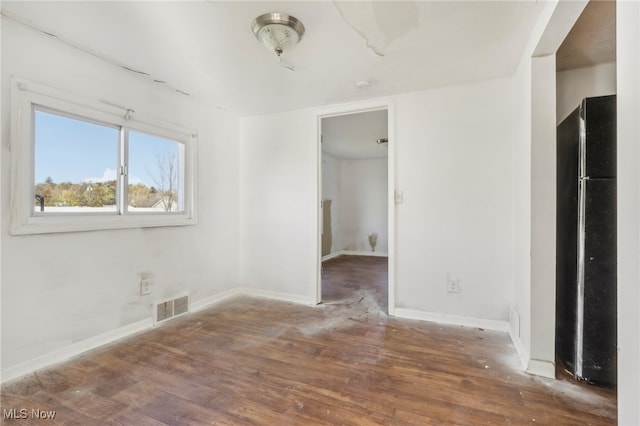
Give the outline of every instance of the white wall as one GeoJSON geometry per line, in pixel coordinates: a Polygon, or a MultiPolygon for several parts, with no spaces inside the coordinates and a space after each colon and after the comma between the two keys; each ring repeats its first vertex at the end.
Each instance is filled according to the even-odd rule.
{"type": "Polygon", "coordinates": [[[605,63],[578,69],[557,72],[556,83],[556,123],[560,124],[573,110],[577,108],[582,99],[586,97],[591,97],[609,95],[616,93],[616,63],[605,63]]]}
{"type": "MultiPolygon", "coordinates": [[[[511,215],[511,157],[513,102],[512,85],[509,79],[406,94],[395,97],[397,187],[404,191],[404,203],[397,207],[397,263],[396,284],[397,306],[419,310],[482,318],[507,320],[510,305],[511,215]],[[461,292],[456,295],[446,294],[447,273],[461,280],[461,292]]],[[[318,150],[317,145],[317,110],[308,109],[286,113],[240,119],[240,204],[241,238],[240,272],[242,285],[315,299],[316,267],[317,221],[316,200],[318,150]]]]}
{"type": "Polygon", "coordinates": [[[340,160],[324,152],[322,154],[322,200],[332,200],[331,207],[332,246],[330,253],[338,252],[342,249],[341,226],[341,197],[340,160]]]}
{"type": "Polygon", "coordinates": [[[320,196],[318,192],[318,171],[317,120],[311,109],[291,112],[240,119],[240,164],[239,168],[240,200],[239,218],[240,222],[240,282],[242,286],[282,295],[289,295],[312,303],[316,298],[317,265],[319,256],[318,235],[318,211],[316,211],[320,196]]]}
{"type": "Polygon", "coordinates": [[[640,237],[640,42],[640,3],[629,1],[617,1],[617,26],[617,133],[618,237],[618,421],[620,425],[640,425],[640,330],[640,237]]]}
{"type": "Polygon", "coordinates": [[[512,251],[512,307],[511,332],[524,368],[528,366],[531,347],[531,134],[531,57],[524,57],[513,79],[514,89],[512,108],[516,113],[514,119],[514,132],[512,138],[512,228],[513,232],[512,251]]]}
{"type": "Polygon", "coordinates": [[[347,160],[340,160],[340,180],[341,184],[340,219],[341,250],[366,251],[372,251],[367,236],[375,231],[378,235],[375,252],[385,253],[388,251],[388,205],[387,201],[388,189],[387,157],[377,159],[347,160]]]}
{"type": "Polygon", "coordinates": [[[193,303],[237,285],[238,221],[237,171],[238,157],[237,143],[238,137],[237,118],[140,78],[124,70],[65,45],[53,38],[35,32],[2,17],[2,195],[1,199],[2,215],[2,369],[5,380],[16,372],[20,363],[29,362],[86,340],[150,318],[152,301],[186,291],[191,292],[193,303]],[[10,177],[9,124],[10,74],[85,97],[105,100],[134,109],[137,113],[191,128],[199,132],[198,206],[199,224],[195,226],[23,236],[9,236],[9,181],[10,177]],[[142,272],[152,273],[153,291],[151,296],[139,296],[139,279],[142,272]]]}
{"type": "Polygon", "coordinates": [[[556,230],[556,151],[555,79],[556,73],[555,54],[531,58],[531,65],[531,199],[531,304],[534,315],[533,320],[536,326],[531,328],[531,338],[530,361],[528,370],[549,377],[555,378],[555,310],[556,230]]]}
{"type": "Polygon", "coordinates": [[[509,311],[510,293],[511,228],[507,225],[511,222],[511,131],[513,111],[511,107],[511,86],[509,78],[468,85],[451,87],[404,95],[396,97],[397,187],[404,192],[404,202],[397,207],[397,307],[488,319],[507,320],[509,311]],[[460,294],[446,293],[447,275],[460,279],[460,294]]]}

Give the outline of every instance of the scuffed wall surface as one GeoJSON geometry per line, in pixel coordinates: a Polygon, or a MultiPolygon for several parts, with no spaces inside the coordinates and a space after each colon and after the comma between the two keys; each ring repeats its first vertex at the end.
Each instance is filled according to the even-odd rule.
{"type": "Polygon", "coordinates": [[[151,317],[151,302],[186,291],[191,293],[192,301],[201,300],[237,285],[238,222],[237,215],[237,118],[170,90],[33,30],[3,18],[2,23],[2,253],[2,371],[67,346],[151,317]],[[128,106],[141,114],[196,130],[199,134],[198,203],[199,223],[195,226],[70,233],[53,235],[9,236],[8,227],[10,160],[10,79],[12,75],[85,97],[128,106]],[[140,273],[150,273],[154,290],[150,296],[139,296],[140,273]]]}

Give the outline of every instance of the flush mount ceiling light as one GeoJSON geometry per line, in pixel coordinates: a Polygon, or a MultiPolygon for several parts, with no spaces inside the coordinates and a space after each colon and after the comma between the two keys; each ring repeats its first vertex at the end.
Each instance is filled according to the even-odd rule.
{"type": "Polygon", "coordinates": [[[299,20],[292,16],[282,13],[267,13],[254,19],[252,23],[252,29],[257,39],[261,41],[267,48],[278,56],[284,52],[291,49],[303,38],[305,31],[304,25],[299,20]]]}

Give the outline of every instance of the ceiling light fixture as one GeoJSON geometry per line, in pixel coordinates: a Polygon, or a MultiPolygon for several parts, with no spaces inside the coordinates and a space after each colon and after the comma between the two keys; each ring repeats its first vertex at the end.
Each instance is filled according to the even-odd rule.
{"type": "Polygon", "coordinates": [[[299,20],[292,16],[282,13],[268,13],[257,17],[253,21],[251,26],[256,38],[260,41],[271,51],[275,53],[278,57],[284,52],[293,48],[303,38],[305,31],[305,27],[299,20]]]}

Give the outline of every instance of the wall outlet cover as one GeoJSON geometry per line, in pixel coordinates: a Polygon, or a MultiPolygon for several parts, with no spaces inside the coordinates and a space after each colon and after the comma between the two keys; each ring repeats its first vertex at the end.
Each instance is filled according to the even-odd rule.
{"type": "Polygon", "coordinates": [[[143,278],[140,282],[140,294],[143,295],[147,295],[151,293],[151,279],[147,278],[143,278]]]}
{"type": "Polygon", "coordinates": [[[447,292],[452,293],[457,293],[460,291],[459,280],[460,279],[452,278],[448,278],[447,281],[447,292]]]}

